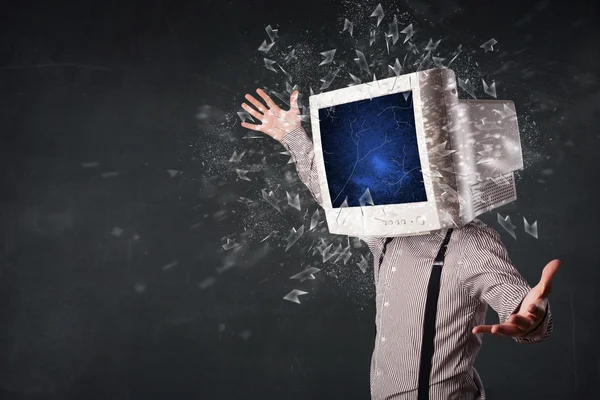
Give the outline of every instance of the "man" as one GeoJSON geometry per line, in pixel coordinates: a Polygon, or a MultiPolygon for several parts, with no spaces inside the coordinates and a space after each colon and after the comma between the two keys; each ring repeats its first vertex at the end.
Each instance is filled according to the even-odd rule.
{"type": "MultiPolygon", "coordinates": [[[[544,268],[540,282],[532,289],[513,266],[498,233],[477,219],[457,230],[445,229],[424,235],[387,238],[377,237],[361,238],[369,247],[374,257],[374,274],[376,289],[376,341],[371,364],[371,395],[374,400],[395,399],[469,399],[484,400],[485,393],[481,380],[473,366],[481,345],[481,333],[513,337],[519,343],[535,343],[544,340],[552,331],[552,318],[547,298],[550,293],[552,280],[560,264],[560,260],[553,260],[544,268]],[[500,324],[483,325],[488,304],[499,314],[500,324]]],[[[245,103],[241,107],[262,123],[257,125],[243,122],[245,128],[263,132],[282,143],[292,156],[300,178],[321,206],[322,201],[312,143],[301,126],[296,91],[290,96],[290,111],[281,110],[263,90],[257,89],[258,95],[264,100],[265,105],[248,93],[245,97],[256,109],[245,103]]]]}

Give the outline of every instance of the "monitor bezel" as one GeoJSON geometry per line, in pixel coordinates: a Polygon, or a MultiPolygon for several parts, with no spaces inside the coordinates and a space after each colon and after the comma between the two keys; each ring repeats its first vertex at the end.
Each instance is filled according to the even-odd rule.
{"type": "MultiPolygon", "coordinates": [[[[361,220],[360,227],[363,235],[399,234],[419,231],[438,230],[440,226],[436,199],[434,193],[425,129],[422,110],[423,105],[418,77],[417,73],[407,74],[352,86],[310,96],[309,101],[311,113],[311,123],[315,156],[323,202],[323,208],[329,216],[332,212],[348,214],[341,218],[335,218],[338,224],[342,221],[356,221],[361,220]],[[338,105],[407,91],[411,91],[413,103],[417,142],[427,201],[401,204],[392,204],[369,206],[357,206],[338,208],[333,209],[326,175],[323,154],[318,110],[338,105]],[[417,220],[424,223],[415,225],[417,220]]],[[[338,228],[344,231],[353,231],[357,229],[354,222],[345,228],[338,228]]],[[[330,231],[337,230],[330,226],[330,231]]]]}

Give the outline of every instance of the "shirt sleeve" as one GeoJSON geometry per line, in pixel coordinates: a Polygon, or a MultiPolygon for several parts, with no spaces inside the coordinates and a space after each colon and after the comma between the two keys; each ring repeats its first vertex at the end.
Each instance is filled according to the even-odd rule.
{"type": "MultiPolygon", "coordinates": [[[[505,247],[502,242],[499,233],[482,223],[474,231],[469,233],[467,237],[461,262],[461,283],[472,297],[477,298],[491,306],[498,314],[500,323],[504,323],[513,314],[518,312],[522,301],[532,288],[515,268],[509,258],[505,247]]],[[[513,338],[519,343],[536,343],[546,339],[552,331],[552,318],[549,304],[546,304],[544,319],[536,329],[524,336],[513,338]]]]}
{"type": "MultiPolygon", "coordinates": [[[[299,127],[285,135],[281,141],[283,145],[289,152],[295,164],[300,180],[306,185],[316,202],[322,207],[323,204],[316,161],[315,163],[314,145],[302,127],[299,127]]],[[[358,237],[368,245],[375,258],[375,269],[378,269],[378,257],[380,256],[384,241],[384,237],[358,237]]]]}

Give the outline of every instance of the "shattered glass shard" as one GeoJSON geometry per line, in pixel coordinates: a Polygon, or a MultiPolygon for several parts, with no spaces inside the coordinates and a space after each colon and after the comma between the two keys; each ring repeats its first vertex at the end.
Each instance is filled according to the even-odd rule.
{"type": "Polygon", "coordinates": [[[279,66],[280,70],[285,74],[287,80],[291,82],[293,81],[291,80],[293,80],[291,75],[285,70],[283,68],[280,64],[279,66]]]}
{"type": "Polygon", "coordinates": [[[334,71],[330,71],[326,76],[320,79],[321,82],[323,82],[322,87],[321,85],[320,90],[324,90],[328,88],[331,84],[341,69],[339,68],[334,71]]]}
{"type": "Polygon", "coordinates": [[[298,296],[308,294],[308,292],[306,292],[296,289],[294,289],[291,291],[285,296],[282,298],[285,300],[299,304],[301,304],[299,299],[298,296]]]}
{"type": "Polygon", "coordinates": [[[114,227],[111,232],[110,234],[116,237],[118,237],[123,233],[123,229],[119,227],[114,227]]]}
{"type": "Polygon", "coordinates": [[[248,122],[246,121],[255,122],[255,121],[250,115],[250,114],[245,111],[239,111],[237,113],[242,122],[248,122]]]}
{"type": "Polygon", "coordinates": [[[447,151],[446,147],[447,141],[444,142],[431,148],[431,152],[432,151],[443,157],[447,156],[456,152],[458,151],[456,150],[448,149],[447,151]]]}
{"type": "Polygon", "coordinates": [[[360,255],[361,259],[357,264],[360,270],[364,273],[365,273],[368,266],[368,262],[367,261],[362,254],[360,255]]]}
{"type": "Polygon", "coordinates": [[[292,232],[290,234],[286,239],[287,245],[285,251],[289,250],[290,247],[293,246],[304,233],[304,227],[303,225],[297,230],[294,228],[291,229],[292,232]]]}
{"type": "Polygon", "coordinates": [[[361,70],[365,71],[368,75],[371,75],[367,61],[365,56],[361,51],[357,50],[355,50],[356,52],[357,58],[354,59],[355,62],[357,62],[361,70]]]}
{"type": "Polygon", "coordinates": [[[240,244],[236,243],[235,240],[232,240],[228,238],[227,239],[226,243],[222,245],[223,249],[225,250],[229,250],[240,246],[240,244]]]}
{"type": "Polygon", "coordinates": [[[171,178],[175,177],[180,171],[171,169],[167,169],[167,171],[171,178]]]}
{"type": "Polygon", "coordinates": [[[448,68],[454,62],[461,53],[462,51],[462,44],[458,46],[457,50],[453,53],[454,55],[453,57],[448,64],[448,68]]]}
{"type": "Polygon", "coordinates": [[[367,205],[368,204],[372,206],[374,206],[374,204],[369,188],[366,189],[366,190],[360,198],[359,201],[361,207],[363,207],[367,205]]]}
{"type": "Polygon", "coordinates": [[[373,12],[370,16],[371,17],[377,17],[377,26],[379,26],[385,15],[381,5],[379,3],[373,12]]]}
{"type": "Polygon", "coordinates": [[[525,232],[529,234],[535,238],[538,239],[538,230],[537,221],[530,225],[527,220],[523,216],[524,224],[524,228],[525,232]]]}
{"type": "Polygon", "coordinates": [[[409,40],[411,39],[414,34],[414,31],[412,23],[400,32],[406,34],[406,36],[403,43],[405,43],[409,40]]]}
{"type": "Polygon", "coordinates": [[[498,43],[498,42],[493,38],[480,45],[482,46],[479,47],[485,49],[485,52],[492,51],[494,51],[493,46],[498,43]]]}
{"type": "Polygon", "coordinates": [[[385,34],[384,36],[386,44],[387,53],[389,56],[390,52],[390,49],[391,35],[385,34]]]}
{"type": "Polygon", "coordinates": [[[278,33],[278,29],[272,29],[271,25],[268,25],[265,29],[272,43],[277,38],[279,38],[278,33]]]}
{"type": "Polygon", "coordinates": [[[316,209],[311,218],[309,231],[313,230],[317,225],[320,216],[319,211],[319,209],[316,209]]]}
{"type": "Polygon", "coordinates": [[[403,92],[403,96],[406,102],[407,101],[408,101],[409,96],[410,98],[411,92],[403,92]]]}
{"type": "Polygon", "coordinates": [[[242,180],[251,181],[246,175],[249,171],[247,170],[236,169],[237,177],[242,180]]]}
{"type": "Polygon", "coordinates": [[[314,91],[313,91],[312,87],[309,86],[309,92],[311,96],[315,95],[314,91]]]}
{"type": "Polygon", "coordinates": [[[257,135],[250,132],[246,134],[242,139],[262,139],[266,136],[262,135],[257,135]]]}
{"type": "Polygon", "coordinates": [[[372,46],[376,39],[376,30],[374,29],[370,31],[369,38],[369,45],[372,46]]]}
{"type": "Polygon", "coordinates": [[[240,162],[242,158],[245,154],[245,151],[238,155],[236,151],[234,150],[233,154],[229,160],[229,162],[240,162]]]}
{"type": "Polygon", "coordinates": [[[277,233],[279,232],[275,230],[273,231],[268,235],[259,242],[261,243],[265,241],[271,237],[276,233],[277,233]]]}
{"type": "Polygon", "coordinates": [[[258,51],[267,52],[272,48],[275,43],[275,42],[268,44],[266,40],[264,40],[260,46],[259,45],[258,51]]]}
{"type": "Polygon", "coordinates": [[[441,41],[441,39],[435,42],[430,38],[428,43],[425,48],[426,51],[432,51],[436,49],[439,45],[441,41]]]}
{"type": "Polygon", "coordinates": [[[323,258],[323,262],[325,262],[332,258],[335,254],[335,252],[333,251],[331,251],[331,246],[332,248],[333,244],[331,244],[326,248],[324,249],[322,254],[323,258]]]}
{"type": "Polygon", "coordinates": [[[422,56],[422,59],[417,68],[417,71],[420,71],[428,69],[428,68],[431,64],[431,51],[428,51],[427,53],[422,56]]]}
{"type": "Polygon", "coordinates": [[[349,86],[353,86],[362,83],[360,79],[351,73],[349,73],[350,76],[353,81],[354,82],[348,85],[349,86]]]}
{"type": "Polygon", "coordinates": [[[397,57],[395,60],[394,66],[388,65],[388,70],[390,74],[390,76],[400,76],[402,72],[402,66],[399,61],[397,57]]]}
{"type": "Polygon", "coordinates": [[[314,274],[322,270],[319,269],[314,267],[311,267],[289,278],[292,279],[297,279],[301,281],[299,282],[302,282],[306,280],[315,280],[315,278],[314,274]]]}
{"type": "Polygon", "coordinates": [[[273,191],[267,192],[266,189],[262,189],[262,195],[263,199],[273,206],[277,211],[281,212],[281,210],[278,205],[278,202],[274,195],[273,191]]]}
{"type": "Polygon", "coordinates": [[[512,223],[510,219],[510,216],[502,217],[498,212],[497,216],[497,220],[500,226],[506,230],[515,240],[517,239],[515,231],[515,227],[512,223]]]}
{"type": "Polygon", "coordinates": [[[82,164],[82,168],[92,168],[96,167],[100,165],[98,162],[85,162],[83,163],[82,164]]]}
{"type": "Polygon", "coordinates": [[[475,99],[478,99],[475,95],[475,89],[473,85],[469,82],[469,79],[463,80],[460,78],[458,78],[458,82],[460,87],[461,88],[468,94],[475,99]]]}
{"type": "Polygon", "coordinates": [[[295,55],[295,49],[292,49],[291,52],[286,55],[284,59],[284,63],[289,63],[292,59],[297,58],[295,55]]]}
{"type": "Polygon", "coordinates": [[[445,58],[436,57],[432,57],[433,62],[437,69],[438,68],[445,68],[443,64],[442,64],[445,60],[445,58]]]}
{"type": "Polygon", "coordinates": [[[332,62],[335,54],[336,53],[336,49],[332,49],[334,50],[331,50],[319,53],[324,57],[324,60],[318,65],[324,65],[332,62]]]}
{"type": "Polygon", "coordinates": [[[353,29],[354,25],[353,22],[352,22],[347,19],[345,19],[344,22],[343,32],[347,30],[349,31],[351,37],[352,35],[353,37],[353,29]]]}
{"type": "Polygon", "coordinates": [[[288,205],[300,211],[301,211],[301,207],[300,203],[299,194],[292,196],[286,190],[286,193],[288,205]]]}
{"type": "Polygon", "coordinates": [[[492,97],[496,98],[497,97],[496,92],[496,84],[494,80],[491,85],[488,86],[486,82],[482,79],[483,86],[484,90],[484,92],[492,97]]]}
{"type": "Polygon", "coordinates": [[[276,62],[276,61],[265,58],[264,59],[263,58],[264,62],[266,68],[276,73],[278,72],[273,66],[276,62]]]}
{"type": "Polygon", "coordinates": [[[399,38],[398,24],[396,15],[394,15],[393,22],[389,24],[389,34],[391,35],[393,42],[391,43],[395,45],[399,38]]]}

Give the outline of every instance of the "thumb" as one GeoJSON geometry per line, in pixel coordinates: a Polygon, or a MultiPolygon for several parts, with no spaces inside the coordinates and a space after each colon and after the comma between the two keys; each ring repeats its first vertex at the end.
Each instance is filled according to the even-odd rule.
{"type": "Polygon", "coordinates": [[[561,263],[559,259],[556,259],[549,262],[545,267],[542,272],[542,276],[539,283],[540,287],[540,297],[547,297],[550,293],[552,289],[552,281],[561,263]]]}
{"type": "Polygon", "coordinates": [[[290,109],[293,110],[299,110],[298,105],[298,101],[299,91],[297,90],[293,92],[290,97],[290,109]]]}

